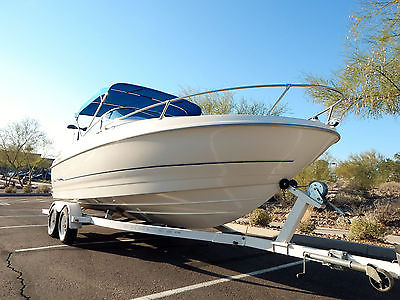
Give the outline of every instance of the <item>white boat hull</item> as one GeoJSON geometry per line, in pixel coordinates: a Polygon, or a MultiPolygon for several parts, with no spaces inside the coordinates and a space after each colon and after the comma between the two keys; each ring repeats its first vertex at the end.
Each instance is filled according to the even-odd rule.
{"type": "Polygon", "coordinates": [[[53,194],[54,198],[81,202],[82,206],[103,210],[111,210],[152,222],[191,228],[201,228],[214,227],[242,216],[265,202],[279,190],[278,182],[283,178],[292,178],[318,157],[330,146],[340,139],[335,130],[317,121],[308,121],[290,118],[237,116],[198,116],[167,118],[163,120],[153,119],[134,122],[85,137],[61,158],[55,161],[52,170],[53,194]]]}

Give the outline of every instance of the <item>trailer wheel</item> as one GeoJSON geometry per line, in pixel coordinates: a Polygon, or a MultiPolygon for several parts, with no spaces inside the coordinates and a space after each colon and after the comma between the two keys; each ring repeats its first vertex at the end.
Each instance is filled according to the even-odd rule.
{"type": "Polygon", "coordinates": [[[66,244],[72,244],[75,239],[77,235],[77,229],[73,229],[69,227],[69,217],[68,208],[65,206],[60,213],[58,225],[58,229],[60,241],[66,244]]]}
{"type": "Polygon", "coordinates": [[[372,277],[369,277],[369,280],[372,286],[376,289],[381,292],[386,292],[390,290],[393,286],[394,284],[394,280],[392,276],[386,271],[382,269],[377,268],[376,270],[380,278],[381,282],[379,282],[375,281],[372,277]]]}
{"type": "Polygon", "coordinates": [[[54,207],[50,210],[48,218],[48,235],[54,238],[57,238],[58,236],[58,228],[59,218],[59,214],[54,207]]]}

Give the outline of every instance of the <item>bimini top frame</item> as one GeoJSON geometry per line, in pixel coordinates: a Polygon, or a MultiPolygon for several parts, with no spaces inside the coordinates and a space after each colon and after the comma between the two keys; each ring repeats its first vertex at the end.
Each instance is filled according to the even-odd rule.
{"type": "Polygon", "coordinates": [[[135,115],[143,119],[154,118],[162,119],[166,116],[194,116],[202,114],[199,106],[192,102],[186,99],[194,97],[214,93],[247,89],[266,88],[285,88],[273,105],[268,114],[272,115],[275,110],[282,99],[292,87],[313,88],[324,89],[338,94],[338,100],[330,106],[308,118],[309,119],[316,119],[322,114],[327,113],[327,117],[326,124],[331,124],[333,109],[345,99],[343,94],[338,90],[328,86],[313,84],[272,84],[243,86],[219,89],[190,94],[182,97],[178,97],[159,91],[139,86],[123,83],[113,84],[108,90],[103,89],[86,103],[82,107],[76,115],[77,122],[80,115],[84,115],[93,116],[88,128],[97,123],[95,122],[96,117],[104,117],[108,112],[128,107],[132,108],[131,112],[115,119],[112,122],[116,121],[126,119],[135,115]]]}

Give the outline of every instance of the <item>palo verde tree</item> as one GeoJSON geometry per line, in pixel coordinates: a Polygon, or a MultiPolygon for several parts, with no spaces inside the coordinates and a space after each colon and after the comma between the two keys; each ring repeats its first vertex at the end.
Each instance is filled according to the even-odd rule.
{"type": "MultiPolygon", "coordinates": [[[[228,91],[223,92],[201,95],[188,98],[190,100],[199,105],[202,109],[202,113],[206,115],[223,114],[236,114],[259,115],[264,115],[268,114],[272,106],[259,101],[249,101],[244,98],[237,100],[232,92],[228,91]]],[[[287,112],[287,108],[285,104],[281,104],[273,110],[273,115],[280,115],[287,112]]],[[[183,96],[197,93],[199,92],[190,88],[183,88],[180,93],[182,97],[183,96]]]]}
{"type": "Polygon", "coordinates": [[[6,168],[12,171],[5,178],[6,182],[6,186],[9,186],[13,179],[17,179],[22,186],[23,182],[19,172],[27,169],[29,178],[28,183],[34,170],[42,165],[44,160],[38,152],[44,150],[50,143],[45,133],[40,128],[38,121],[28,118],[17,122],[12,122],[0,130],[0,159],[6,168]]]}
{"type": "Polygon", "coordinates": [[[350,155],[349,159],[346,160],[339,163],[335,170],[336,175],[340,177],[345,178],[351,183],[351,186],[365,192],[374,187],[385,181],[381,170],[384,161],[384,157],[380,154],[373,150],[356,155],[350,155]]]}
{"type": "Polygon", "coordinates": [[[299,185],[300,186],[307,186],[311,181],[316,180],[320,180],[329,183],[335,182],[336,179],[334,173],[334,169],[333,165],[337,165],[334,159],[329,153],[325,153],[321,158],[315,161],[307,167],[300,172],[295,178],[299,185]]]}
{"type": "MultiPolygon", "coordinates": [[[[329,85],[341,91],[345,96],[345,100],[338,108],[339,114],[344,115],[349,112],[365,117],[379,118],[385,115],[400,115],[400,0],[363,0],[361,4],[360,10],[351,17],[351,26],[346,45],[346,56],[343,67],[336,71],[331,78],[310,75],[306,77],[306,81],[313,84],[329,85]]],[[[316,102],[329,106],[337,100],[331,93],[318,89],[309,89],[308,92],[316,102]]]]}
{"type": "Polygon", "coordinates": [[[387,158],[380,162],[379,169],[382,177],[385,182],[389,182],[392,181],[396,182],[400,182],[400,153],[395,153],[392,160],[392,158],[387,158]]]}

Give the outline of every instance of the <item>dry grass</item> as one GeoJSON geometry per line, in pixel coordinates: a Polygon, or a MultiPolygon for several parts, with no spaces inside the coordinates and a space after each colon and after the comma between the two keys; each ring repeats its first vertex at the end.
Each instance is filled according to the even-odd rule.
{"type": "Polygon", "coordinates": [[[377,188],[373,191],[375,195],[389,199],[395,200],[396,199],[400,199],[400,183],[396,182],[386,182],[384,183],[383,183],[377,188]]]}
{"type": "Polygon", "coordinates": [[[300,222],[299,227],[298,225],[297,230],[301,232],[302,233],[307,234],[311,234],[316,229],[316,225],[313,222],[309,221],[303,221],[305,222],[300,222]]]}
{"type": "Polygon", "coordinates": [[[51,187],[47,185],[40,185],[38,188],[38,193],[50,193],[51,191],[51,187]]]}
{"type": "Polygon", "coordinates": [[[396,203],[377,204],[375,211],[373,213],[374,216],[378,222],[386,226],[400,227],[400,200],[396,203]]]}
{"type": "Polygon", "coordinates": [[[272,221],[272,217],[267,211],[263,209],[257,208],[250,214],[249,219],[249,224],[251,225],[266,226],[272,221]]]}
{"type": "Polygon", "coordinates": [[[350,227],[349,238],[353,240],[381,240],[388,231],[387,228],[379,224],[375,218],[371,216],[365,216],[359,217],[354,219],[350,227]]]}
{"type": "Polygon", "coordinates": [[[22,188],[22,189],[24,193],[32,193],[33,190],[31,185],[27,185],[22,188]]]}
{"type": "Polygon", "coordinates": [[[5,187],[4,190],[5,193],[16,193],[17,191],[16,187],[8,186],[9,187],[5,187]]]}

